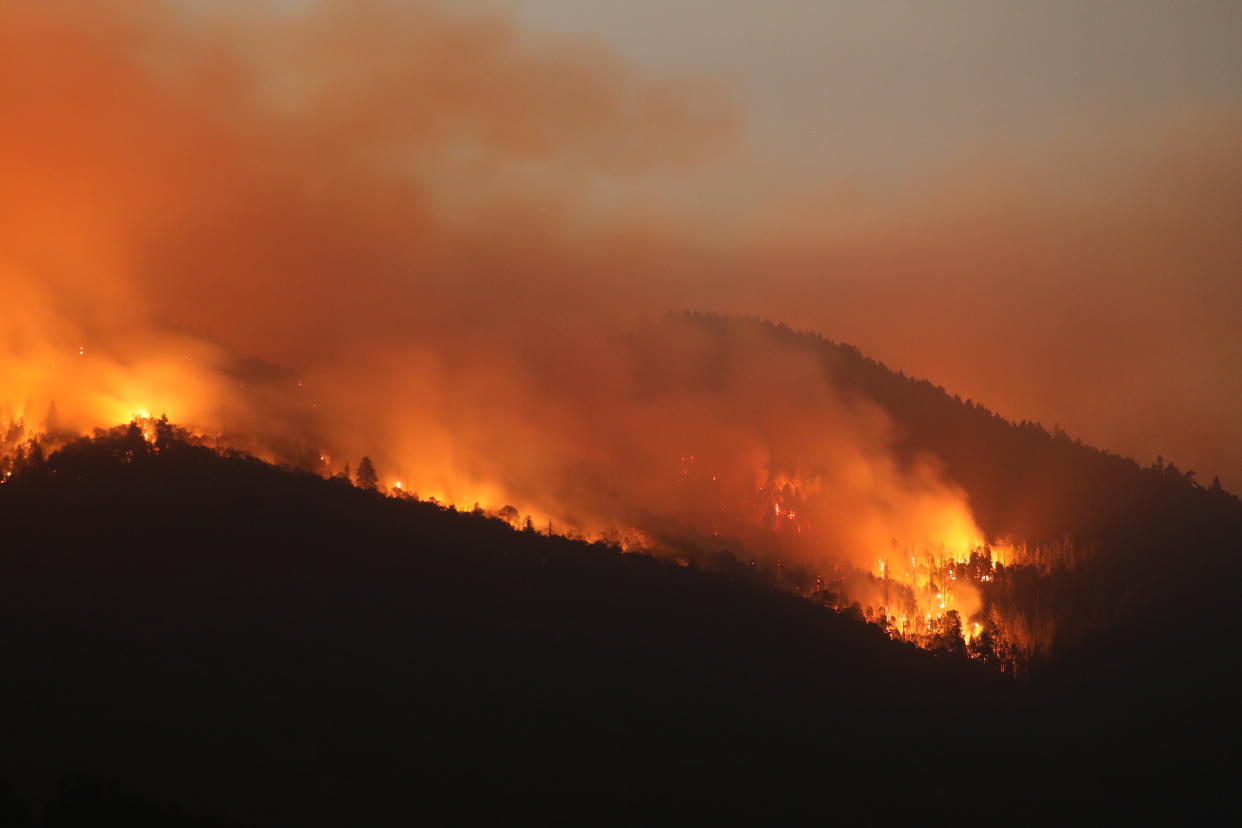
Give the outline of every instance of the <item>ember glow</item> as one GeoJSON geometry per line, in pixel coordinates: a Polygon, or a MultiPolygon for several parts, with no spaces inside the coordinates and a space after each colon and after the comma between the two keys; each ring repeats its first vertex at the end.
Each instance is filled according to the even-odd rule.
{"type": "Polygon", "coordinates": [[[723,553],[771,570],[781,584],[845,609],[854,602],[896,636],[931,641],[955,611],[968,641],[999,620],[978,615],[980,586],[1021,555],[977,528],[966,494],[947,482],[937,457],[898,457],[899,435],[881,406],[840,392],[829,364],[756,331],[725,342],[691,316],[651,322],[676,307],[774,314],[795,309],[766,267],[804,272],[806,264],[768,256],[775,234],[764,224],[753,251],[705,240],[702,224],[627,194],[634,179],[683,175],[737,148],[740,117],[727,92],[705,79],[655,80],[595,43],[529,37],[499,17],[458,15],[432,3],[372,0],[286,4],[201,4],[136,0],[108,4],[55,0],[0,8],[0,276],[0,449],[9,457],[34,436],[50,447],[77,434],[165,415],[209,442],[332,476],[370,456],[384,488],[397,495],[490,512],[521,528],[608,540],[706,565],[723,553]],[[752,253],[758,272],[736,275],[752,253]]]}

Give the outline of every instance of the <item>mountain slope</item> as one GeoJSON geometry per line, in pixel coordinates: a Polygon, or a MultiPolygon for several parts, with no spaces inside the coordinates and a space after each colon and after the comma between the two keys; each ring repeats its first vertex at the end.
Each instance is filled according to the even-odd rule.
{"type": "Polygon", "coordinates": [[[469,822],[519,815],[539,821],[638,820],[674,789],[713,808],[714,784],[771,786],[811,769],[857,782],[904,741],[943,744],[948,732],[933,711],[1000,704],[1006,683],[977,664],[944,660],[887,639],[877,630],[791,596],[641,556],[511,529],[498,521],[392,498],[181,443],[166,442],[159,454],[133,432],[72,444],[0,488],[4,548],[0,560],[0,627],[7,664],[4,772],[21,790],[36,790],[64,769],[111,778],[151,799],[264,824],[399,824],[416,813],[469,822]],[[874,742],[875,727],[893,738],[874,742]]]}
{"type": "MultiPolygon", "coordinates": [[[[47,459],[28,460],[0,492],[0,648],[5,654],[0,774],[21,801],[50,804],[42,824],[93,824],[82,814],[126,807],[130,824],[208,824],[203,814],[260,825],[686,822],[739,818],[789,820],[796,816],[886,819],[952,811],[964,817],[1050,818],[1072,808],[1107,805],[1114,815],[1210,796],[1230,750],[1233,653],[1222,617],[1227,606],[1136,606],[1133,622],[1078,637],[1027,682],[1016,683],[970,661],[934,655],[886,638],[877,628],[758,584],[616,550],[512,529],[503,523],[214,452],[163,433],[154,447],[133,427],[68,445],[47,459]]],[[[1144,594],[1145,584],[1190,584],[1171,549],[1154,540],[1129,559],[1137,574],[1118,585],[1106,579],[1118,557],[1100,552],[1107,566],[1075,571],[1056,589],[1092,601],[1144,594]]],[[[1230,501],[1178,481],[1178,496],[1159,504],[1228,543],[1230,501]]],[[[1204,595],[1229,586],[1236,562],[1226,557],[1204,595]]]]}
{"type": "Polygon", "coordinates": [[[943,476],[966,492],[976,521],[989,537],[1030,547],[1042,566],[1010,569],[1005,582],[983,588],[986,603],[1007,606],[1009,613],[1055,619],[1058,647],[1118,634],[1113,646],[1128,647],[1122,640],[1162,630],[1161,639],[1194,629],[1177,644],[1182,652],[1220,651],[1219,635],[1234,628],[1230,610],[1242,587],[1242,502],[1216,485],[1202,486],[1172,463],[1143,468],[1135,460],[1104,452],[1030,422],[1012,423],[976,403],[960,400],[928,381],[910,378],[866,357],[855,348],[764,321],[682,313],[640,330],[629,340],[639,374],[658,386],[664,374],[663,364],[693,336],[701,376],[727,376],[757,344],[779,348],[790,358],[812,358],[837,395],[879,406],[892,421],[897,454],[909,464],[929,455],[940,462],[943,476]]]}
{"type": "Polygon", "coordinates": [[[992,536],[1013,536],[1034,544],[1056,542],[1068,534],[1084,542],[1133,537],[1161,521],[1185,517],[1188,513],[1238,516],[1238,498],[1212,487],[1201,486],[1171,463],[1145,469],[1131,459],[1100,450],[1028,421],[1010,422],[973,401],[964,401],[927,380],[909,377],[863,355],[852,346],[762,320],[686,312],[646,327],[633,337],[634,350],[652,364],[676,345],[679,332],[689,329],[708,334],[712,342],[704,359],[717,372],[728,371],[740,347],[762,339],[817,357],[826,377],[839,392],[877,402],[892,418],[898,430],[898,446],[908,457],[927,451],[946,463],[946,474],[969,493],[977,521],[992,536]]]}

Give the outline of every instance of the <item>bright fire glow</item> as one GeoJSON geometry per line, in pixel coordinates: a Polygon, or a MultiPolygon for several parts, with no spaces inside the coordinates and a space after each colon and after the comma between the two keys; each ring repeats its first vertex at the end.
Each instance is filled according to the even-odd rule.
{"type": "Polygon", "coordinates": [[[109,13],[112,3],[0,3],[0,50],[13,83],[0,83],[0,374],[0,456],[12,457],[32,437],[49,450],[79,435],[135,420],[150,441],[163,414],[210,444],[335,478],[368,456],[389,493],[496,516],[518,529],[602,540],[708,566],[727,564],[844,609],[855,602],[902,637],[931,636],[938,621],[956,611],[972,636],[978,585],[1000,582],[999,552],[977,528],[964,493],[945,480],[934,458],[898,458],[896,428],[880,406],[844,393],[815,350],[753,325],[715,326],[689,318],[643,327],[636,317],[681,304],[685,296],[656,289],[682,269],[662,230],[635,219],[595,226],[568,181],[681,164],[719,146],[733,119],[698,86],[684,95],[574,49],[549,56],[500,30],[415,4],[307,4],[305,26],[255,10],[256,27],[226,16],[212,37],[176,21],[196,15],[109,13]],[[512,186],[562,154],[575,172],[520,198],[512,186]],[[322,37],[343,25],[357,37],[322,37]]]}

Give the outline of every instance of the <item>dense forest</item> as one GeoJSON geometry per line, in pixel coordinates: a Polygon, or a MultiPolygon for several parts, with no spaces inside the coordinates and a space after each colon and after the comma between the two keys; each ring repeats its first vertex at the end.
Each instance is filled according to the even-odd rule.
{"type": "Polygon", "coordinates": [[[146,434],[135,424],[69,443],[48,456],[27,450],[0,490],[0,641],[6,676],[0,687],[0,814],[13,825],[645,824],[746,818],[766,821],[954,817],[1042,821],[1102,806],[1116,816],[1207,805],[1233,770],[1232,640],[1212,625],[1161,631],[1163,612],[1084,662],[1069,652],[1032,677],[1016,681],[956,652],[930,652],[887,637],[877,626],[747,578],[511,527],[501,520],[370,490],[201,446],[167,423],[146,434]]]}

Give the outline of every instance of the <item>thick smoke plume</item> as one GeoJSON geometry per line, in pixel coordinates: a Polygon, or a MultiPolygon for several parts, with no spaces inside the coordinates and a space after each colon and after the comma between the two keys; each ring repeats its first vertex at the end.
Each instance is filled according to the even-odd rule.
{"type": "Polygon", "coordinates": [[[73,433],[161,412],[222,441],[333,474],[365,453],[374,457],[384,484],[464,506],[512,507],[566,532],[634,534],[647,542],[787,537],[782,553],[797,559],[855,558],[864,564],[894,543],[979,542],[963,497],[939,481],[932,465],[900,469],[887,450],[893,438],[882,411],[834,394],[821,365],[756,336],[723,374],[704,365],[711,351],[695,324],[655,326],[641,347],[625,335],[644,318],[702,297],[707,257],[689,254],[688,229],[631,206],[603,209],[599,198],[630,173],[682,170],[729,146],[737,118],[726,97],[706,83],[652,81],[603,50],[578,42],[532,42],[498,19],[457,17],[432,4],[370,1],[205,9],[161,2],[7,4],[0,22],[0,106],[8,115],[0,146],[0,264],[5,278],[0,373],[9,420],[27,433],[73,433]]]}
{"type": "MultiPolygon", "coordinates": [[[[0,327],[0,414],[11,442],[31,433],[69,434],[161,412],[227,444],[331,474],[368,453],[384,484],[466,507],[512,508],[560,531],[626,534],[667,546],[745,543],[802,562],[849,560],[872,572],[890,551],[940,543],[963,550],[982,541],[963,495],[940,480],[935,459],[899,464],[889,449],[897,437],[881,409],[835,390],[821,363],[758,334],[731,343],[735,359],[716,365],[710,330],[687,321],[644,325],[677,307],[765,314],[806,325],[841,324],[832,333],[868,344],[869,331],[920,329],[888,288],[914,281],[910,260],[880,238],[913,225],[914,252],[943,269],[972,212],[952,213],[943,236],[926,220],[852,225],[827,238],[820,223],[783,216],[730,242],[706,241],[704,227],[625,196],[630,176],[679,174],[729,151],[737,139],[739,116],[725,93],[708,82],[653,79],[590,42],[530,37],[495,16],[468,17],[431,3],[344,0],[290,4],[201,4],[146,0],[104,4],[57,0],[0,5],[0,327]],[[859,281],[877,261],[888,281],[816,282],[812,274],[825,263],[859,281]]],[[[914,304],[934,315],[935,291],[914,304]]]]}

